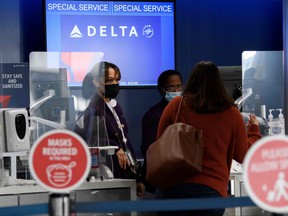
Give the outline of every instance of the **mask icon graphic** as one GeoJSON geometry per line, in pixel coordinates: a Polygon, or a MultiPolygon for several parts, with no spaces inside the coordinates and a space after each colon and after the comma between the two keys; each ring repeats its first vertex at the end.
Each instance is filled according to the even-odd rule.
{"type": "Polygon", "coordinates": [[[63,187],[67,185],[68,185],[72,178],[72,168],[76,166],[76,162],[74,161],[67,165],[61,164],[53,164],[47,167],[46,171],[48,178],[49,182],[53,185],[57,187],[63,187]]]}

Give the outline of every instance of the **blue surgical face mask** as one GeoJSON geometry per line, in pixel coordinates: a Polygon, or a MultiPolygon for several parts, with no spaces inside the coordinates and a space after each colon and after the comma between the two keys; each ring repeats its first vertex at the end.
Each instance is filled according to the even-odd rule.
{"type": "Polygon", "coordinates": [[[174,98],[177,96],[181,96],[182,95],[182,91],[174,92],[166,92],[165,90],[165,99],[169,102],[174,98]]]}

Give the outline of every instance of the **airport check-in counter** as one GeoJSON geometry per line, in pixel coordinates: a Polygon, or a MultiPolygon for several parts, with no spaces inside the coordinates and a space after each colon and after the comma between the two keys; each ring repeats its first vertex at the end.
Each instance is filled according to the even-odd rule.
{"type": "MultiPolygon", "coordinates": [[[[239,99],[238,109],[241,109],[244,120],[247,121],[250,113],[254,113],[257,117],[260,127],[260,131],[263,136],[272,135],[285,134],[285,122],[283,116],[284,110],[284,102],[283,59],[283,51],[244,51],[242,54],[242,95],[239,99]]],[[[243,180],[242,169],[240,164],[234,163],[232,166],[230,178],[231,195],[236,197],[247,196],[248,195],[244,187],[245,182],[243,180]]],[[[272,214],[257,207],[236,207],[235,209],[227,211],[227,215],[247,216],[254,215],[270,215],[272,214]]]]}
{"type": "MultiPolygon", "coordinates": [[[[110,179],[105,181],[97,180],[94,182],[85,182],[79,187],[74,191],[70,192],[70,198],[75,202],[98,202],[105,201],[136,200],[136,184],[135,180],[123,179],[110,179]]],[[[49,197],[50,193],[48,191],[37,185],[24,185],[19,184],[19,185],[8,186],[4,187],[0,187],[0,207],[15,206],[31,205],[36,204],[45,204],[49,202],[49,197]]],[[[137,215],[133,212],[131,213],[113,213],[114,216],[137,215]]],[[[98,215],[96,212],[90,215],[98,215]]],[[[77,213],[77,215],[82,215],[82,213],[77,213]]],[[[103,216],[107,214],[102,213],[103,216]]],[[[87,216],[87,213],[83,214],[87,216]]]]}
{"type": "MultiPolygon", "coordinates": [[[[28,167],[28,161],[30,149],[43,134],[52,130],[63,129],[74,130],[78,118],[85,109],[78,110],[73,97],[70,93],[67,83],[67,72],[65,67],[49,62],[53,54],[54,59],[60,57],[60,53],[31,52],[29,59],[29,78],[29,83],[23,83],[24,87],[29,89],[30,93],[26,95],[30,100],[29,108],[2,108],[0,114],[0,172],[0,207],[29,205],[41,203],[48,203],[50,192],[36,184],[28,167]]],[[[98,176],[89,182],[85,182],[70,193],[71,198],[76,202],[98,202],[103,201],[136,200],[136,181],[132,179],[113,179],[113,171],[106,168],[107,176],[98,176]]],[[[107,154],[99,154],[99,167],[105,167],[106,158],[115,153],[110,153],[111,147],[106,143],[101,143],[101,146],[107,154]],[[105,147],[109,148],[107,151],[105,147]],[[103,156],[101,160],[100,155],[103,156]]],[[[133,215],[136,213],[130,213],[113,213],[113,215],[133,215]]],[[[98,131],[98,136],[104,134],[105,130],[98,131]]],[[[92,145],[92,147],[100,147],[99,143],[92,145]]],[[[7,72],[0,70],[1,74],[5,74],[7,72]]]]}
{"type": "MultiPolygon", "coordinates": [[[[74,103],[71,103],[71,97],[67,87],[67,77],[63,76],[66,70],[62,68],[55,69],[39,68],[37,63],[33,68],[33,60],[30,64],[34,80],[30,80],[31,88],[31,92],[30,123],[33,123],[32,128],[30,124],[29,134],[24,134],[27,141],[26,136],[30,137],[29,141],[32,143],[42,134],[51,129],[63,129],[67,127],[71,130],[71,123],[76,122],[75,116],[84,110],[74,110],[74,103]],[[53,74],[53,79],[46,78],[53,74]]],[[[243,103],[241,107],[246,114],[253,112],[259,117],[268,120],[269,108],[274,116],[274,120],[270,122],[270,126],[275,126],[273,132],[283,132],[282,124],[278,125],[279,121],[280,109],[283,108],[283,101],[274,101],[278,98],[282,99],[283,83],[278,82],[282,73],[280,70],[273,74],[274,79],[272,80],[268,70],[262,70],[268,65],[267,61],[274,61],[276,65],[269,63],[269,68],[279,68],[279,58],[282,57],[282,52],[255,52],[254,56],[250,53],[249,58],[243,58],[243,81],[242,85],[243,89],[251,89],[249,96],[243,103]],[[267,83],[274,86],[275,92],[263,85],[257,84],[268,81],[273,83],[267,83]],[[270,91],[262,93],[264,88],[270,91]],[[262,108],[265,104],[265,109],[262,108]]],[[[79,188],[71,193],[71,197],[77,202],[87,202],[127,200],[136,200],[136,184],[135,180],[114,179],[105,179],[104,181],[88,182],[83,183],[79,188]]],[[[49,192],[35,185],[14,185],[0,188],[0,206],[12,206],[34,204],[41,202],[47,203],[49,198],[49,192]]],[[[10,149],[4,149],[3,157],[10,159],[9,175],[14,178],[18,176],[16,170],[18,168],[19,158],[25,157],[25,151],[29,151],[29,147],[26,142],[22,145],[15,140],[15,145],[9,146],[11,151],[5,152],[10,149]]],[[[232,172],[230,178],[231,195],[236,197],[247,196],[242,176],[242,172],[232,172]]],[[[226,210],[226,216],[269,215],[268,213],[257,207],[238,207],[226,210]]],[[[35,53],[30,56],[34,56],[37,61],[42,58],[47,59],[46,55],[42,53],[35,53]]],[[[5,119],[14,117],[17,113],[13,111],[6,113],[5,119]]],[[[26,116],[25,112],[22,108],[20,111],[26,116]]],[[[0,119],[4,114],[0,112],[0,119]]],[[[0,141],[2,142],[3,135],[0,141]]],[[[1,122],[2,126],[3,120],[1,122]]]]}
{"type": "MultiPolygon", "coordinates": [[[[236,172],[231,170],[229,185],[231,193],[230,195],[236,197],[244,197],[248,196],[248,195],[245,189],[243,178],[243,173],[241,172],[236,172]]],[[[225,216],[248,216],[252,215],[263,216],[271,216],[271,213],[267,212],[260,208],[256,206],[253,206],[249,207],[241,207],[231,208],[227,208],[225,212],[225,216]]],[[[240,166],[242,165],[237,165],[240,166]]]]}

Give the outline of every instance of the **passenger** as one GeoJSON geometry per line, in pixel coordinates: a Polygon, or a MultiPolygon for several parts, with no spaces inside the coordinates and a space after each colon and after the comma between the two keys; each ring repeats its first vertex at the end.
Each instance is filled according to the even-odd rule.
{"type": "MultiPolygon", "coordinates": [[[[164,109],[171,100],[176,96],[182,95],[182,86],[183,88],[182,78],[181,74],[175,70],[166,70],[159,75],[157,84],[158,90],[161,96],[161,101],[149,108],[149,109],[144,115],[142,119],[142,138],[141,151],[144,158],[144,162],[142,172],[143,170],[143,176],[147,175],[146,174],[146,152],[148,148],[156,139],[158,126],[160,118],[164,109]]],[[[144,180],[144,183],[146,192],[154,194],[156,188],[144,180]]]]}
{"type": "MultiPolygon", "coordinates": [[[[202,171],[188,178],[184,181],[166,190],[156,189],[155,196],[156,199],[206,198],[211,197],[228,197],[227,188],[232,160],[233,159],[242,164],[245,155],[252,144],[256,141],[261,138],[258,122],[255,115],[250,115],[250,119],[246,129],[242,115],[234,103],[233,98],[228,95],[220,76],[218,67],[213,62],[202,61],[195,65],[191,73],[183,92],[183,105],[187,108],[189,116],[189,121],[196,129],[202,129],[204,146],[203,163],[202,171]]],[[[176,97],[166,107],[161,117],[158,128],[157,139],[162,135],[164,131],[169,125],[173,124],[181,97],[176,97]]],[[[210,216],[222,216],[225,210],[223,207],[218,209],[171,212],[159,212],[158,215],[173,215],[181,216],[185,215],[210,216]]],[[[186,122],[186,112],[180,112],[178,118],[180,122],[186,122]]]]}
{"type": "Polygon", "coordinates": [[[119,148],[112,157],[114,178],[122,178],[124,179],[137,178],[137,195],[142,197],[144,190],[144,185],[140,176],[136,177],[131,171],[130,166],[133,161],[129,160],[128,155],[131,153],[133,160],[135,156],[133,147],[128,136],[128,126],[121,107],[119,103],[113,98],[116,98],[119,92],[119,82],[121,78],[121,73],[119,68],[115,64],[107,62],[100,62],[93,67],[91,72],[85,77],[83,84],[83,88],[86,89],[83,93],[87,98],[93,93],[92,98],[84,113],[84,134],[86,138],[86,141],[93,144],[93,137],[96,134],[91,134],[91,125],[95,124],[92,122],[94,116],[104,116],[105,118],[106,128],[110,146],[118,146],[119,148]]]}

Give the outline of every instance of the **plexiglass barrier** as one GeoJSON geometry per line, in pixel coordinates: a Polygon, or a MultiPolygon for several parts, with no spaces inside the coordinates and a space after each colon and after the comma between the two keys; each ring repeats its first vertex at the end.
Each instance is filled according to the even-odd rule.
{"type": "Polygon", "coordinates": [[[261,124],[262,134],[285,134],[284,110],[284,74],[283,51],[244,51],[242,54],[242,87],[243,91],[241,105],[244,114],[254,113],[258,118],[261,124]]]}
{"type": "MultiPolygon", "coordinates": [[[[70,130],[74,130],[77,121],[82,113],[86,108],[90,98],[84,97],[82,93],[83,91],[82,84],[86,75],[91,69],[95,63],[101,61],[97,53],[74,53],[46,52],[32,52],[29,57],[30,94],[30,115],[32,119],[39,123],[37,130],[37,134],[36,138],[43,133],[48,130],[61,128],[65,128],[70,130]],[[90,62],[86,61],[80,61],[89,54],[90,58],[90,62]],[[75,94],[71,93],[70,88],[74,88],[75,94]]],[[[32,139],[32,143],[36,140],[32,139]]]]}
{"type": "Polygon", "coordinates": [[[113,178],[113,165],[111,157],[115,152],[118,147],[109,142],[107,131],[107,120],[112,121],[116,121],[113,119],[106,118],[106,113],[108,105],[112,101],[105,101],[105,91],[102,92],[107,74],[105,74],[105,66],[103,62],[103,53],[93,52],[76,53],[66,52],[32,52],[29,58],[30,94],[30,106],[29,108],[31,128],[31,145],[43,134],[51,130],[60,129],[72,130],[82,137],[86,142],[90,149],[92,157],[92,163],[91,174],[97,178],[113,178]]]}
{"type": "MultiPolygon", "coordinates": [[[[105,68],[103,62],[103,53],[99,52],[32,52],[29,57],[29,62],[23,63],[3,63],[0,55],[0,73],[1,77],[0,100],[0,131],[1,129],[0,149],[5,155],[14,159],[9,162],[9,167],[13,166],[13,173],[11,169],[9,174],[16,178],[17,176],[17,162],[18,158],[27,156],[27,153],[40,136],[51,130],[64,129],[70,130],[75,132],[82,137],[90,148],[93,156],[93,162],[94,174],[98,177],[102,176],[108,178],[113,178],[113,165],[111,157],[119,146],[109,142],[107,131],[107,124],[117,120],[106,118],[107,107],[112,107],[117,104],[116,100],[104,101],[105,95],[104,89],[105,79],[105,68]],[[101,88],[101,92],[96,90],[101,88]]],[[[3,164],[0,156],[0,165],[3,164]]]]}

